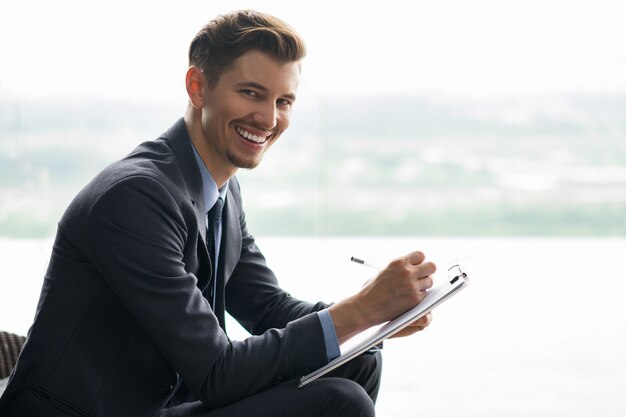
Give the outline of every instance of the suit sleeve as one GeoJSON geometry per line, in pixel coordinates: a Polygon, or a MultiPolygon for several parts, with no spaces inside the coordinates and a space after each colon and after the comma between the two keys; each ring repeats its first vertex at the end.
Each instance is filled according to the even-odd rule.
{"type": "Polygon", "coordinates": [[[90,259],[132,315],[140,324],[168,361],[205,405],[214,408],[239,400],[287,379],[301,375],[326,363],[324,341],[319,320],[315,314],[305,315],[289,324],[282,330],[273,329],[242,341],[229,342],[219,325],[208,303],[197,287],[197,278],[186,270],[185,255],[190,239],[198,239],[194,211],[179,202],[161,182],[149,176],[134,176],[117,182],[101,195],[90,211],[86,228],[85,249],[90,259]]]}

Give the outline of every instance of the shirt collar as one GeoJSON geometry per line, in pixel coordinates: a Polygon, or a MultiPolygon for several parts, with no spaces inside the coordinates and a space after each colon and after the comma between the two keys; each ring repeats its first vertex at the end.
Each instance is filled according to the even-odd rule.
{"type": "Polygon", "coordinates": [[[202,184],[202,196],[205,208],[207,212],[211,209],[220,196],[224,202],[226,197],[226,192],[228,185],[228,180],[221,189],[218,189],[217,185],[201,158],[192,142],[191,142],[197,164],[201,174],[202,184]]]}

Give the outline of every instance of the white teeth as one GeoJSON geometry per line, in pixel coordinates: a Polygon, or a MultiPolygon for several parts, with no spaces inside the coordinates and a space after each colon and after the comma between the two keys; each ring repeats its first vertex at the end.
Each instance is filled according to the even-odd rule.
{"type": "Polygon", "coordinates": [[[237,126],[237,131],[240,135],[249,140],[253,141],[257,143],[264,143],[266,139],[266,137],[260,137],[252,134],[238,127],[237,126]]]}

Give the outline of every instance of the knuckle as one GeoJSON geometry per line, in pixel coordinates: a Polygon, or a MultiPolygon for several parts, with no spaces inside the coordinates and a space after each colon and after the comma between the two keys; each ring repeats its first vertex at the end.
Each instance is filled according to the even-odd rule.
{"type": "Polygon", "coordinates": [[[394,269],[401,268],[405,266],[407,262],[407,258],[405,257],[401,257],[395,259],[390,262],[389,267],[390,268],[394,269]]]}
{"type": "Polygon", "coordinates": [[[424,291],[432,287],[433,285],[433,279],[430,277],[425,277],[417,280],[415,285],[415,289],[418,291],[424,291]]]}
{"type": "Polygon", "coordinates": [[[434,283],[432,277],[429,276],[429,277],[424,278],[424,288],[430,288],[432,287],[434,283]]]}
{"type": "Polygon", "coordinates": [[[403,281],[405,281],[409,282],[414,280],[414,272],[407,268],[404,268],[399,274],[403,281]]]}

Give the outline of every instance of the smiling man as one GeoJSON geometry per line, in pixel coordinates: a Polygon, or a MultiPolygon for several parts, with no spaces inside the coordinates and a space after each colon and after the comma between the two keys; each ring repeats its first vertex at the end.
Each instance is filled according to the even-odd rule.
{"type": "MultiPolygon", "coordinates": [[[[381,353],[367,353],[298,390],[297,378],[337,357],[340,345],[358,332],[393,318],[422,301],[436,267],[416,251],[397,259],[354,295],[333,305],[298,301],[282,289],[248,231],[236,175],[239,168],[254,168],[288,127],[296,97],[304,44],[294,30],[275,17],[251,11],[238,11],[217,18],[205,26],[191,42],[186,80],[189,103],[185,116],[156,140],[141,144],[125,158],[107,167],[76,196],[61,219],[34,321],[26,343],[0,403],[0,415],[37,417],[80,416],[104,417],[205,416],[372,416],[380,382],[381,353]],[[223,321],[226,310],[254,336],[242,341],[229,341],[223,321]]],[[[401,332],[404,337],[428,326],[429,315],[401,332]]]]}
{"type": "Polygon", "coordinates": [[[292,107],[295,100],[300,71],[300,61],[281,62],[264,52],[252,50],[238,57],[230,70],[223,73],[212,88],[206,89],[204,70],[197,66],[191,66],[187,74],[187,88],[191,103],[185,118],[193,143],[216,183],[221,187],[235,174],[238,168],[255,168],[260,162],[263,154],[280,136],[289,126],[292,107]]]}

